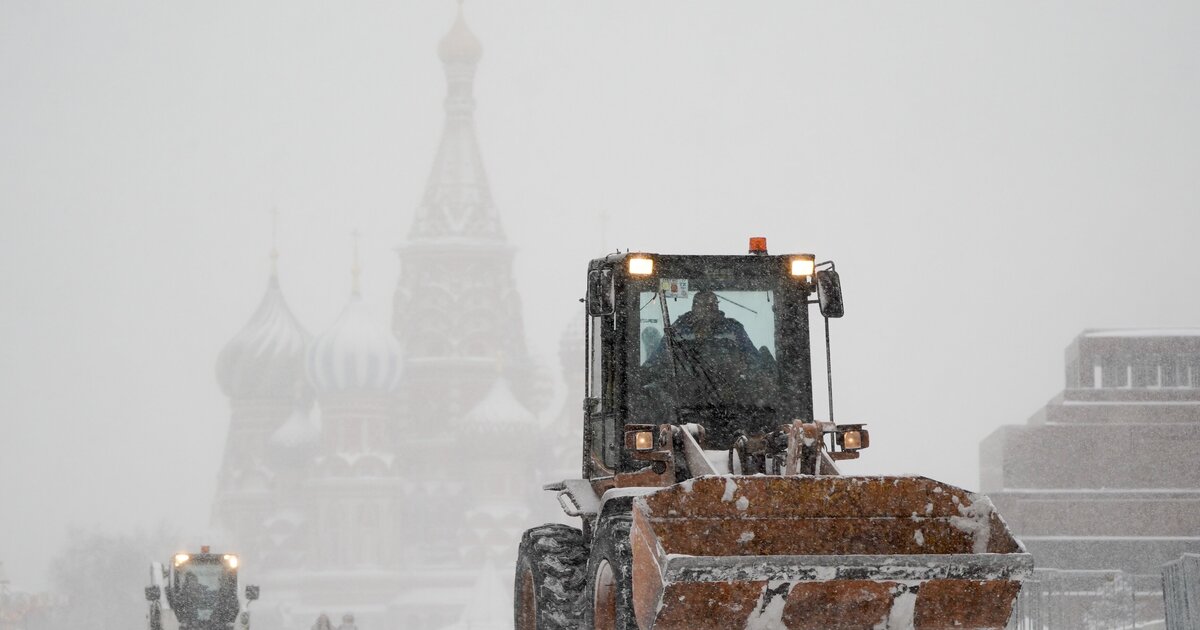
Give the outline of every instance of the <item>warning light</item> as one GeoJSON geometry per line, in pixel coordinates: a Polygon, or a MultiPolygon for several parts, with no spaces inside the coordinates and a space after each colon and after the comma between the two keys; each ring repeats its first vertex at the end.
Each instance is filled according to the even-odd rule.
{"type": "Polygon", "coordinates": [[[767,253],[767,241],[765,237],[750,237],[749,242],[749,254],[766,255],[767,253]]]}

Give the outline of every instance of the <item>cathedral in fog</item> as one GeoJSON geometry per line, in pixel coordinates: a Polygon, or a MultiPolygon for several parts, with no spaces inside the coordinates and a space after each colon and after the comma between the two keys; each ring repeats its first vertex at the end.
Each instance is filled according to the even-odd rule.
{"type": "Polygon", "coordinates": [[[340,316],[330,328],[313,334],[292,314],[273,267],[262,300],[244,328],[221,349],[217,364],[218,383],[230,401],[231,417],[212,515],[228,546],[245,556],[245,581],[262,585],[263,599],[252,606],[256,626],[267,630],[306,629],[324,611],[334,620],[351,611],[362,630],[511,627],[512,566],[521,532],[529,526],[557,518],[552,497],[540,491],[542,483],[570,475],[578,463],[578,408],[583,339],[576,329],[562,338],[561,365],[541,366],[531,361],[525,342],[521,303],[512,274],[513,253],[492,198],[474,128],[473,80],[483,49],[460,14],[437,48],[447,79],[444,129],[410,232],[399,246],[399,270],[390,322],[376,320],[364,307],[355,269],[340,316]],[[560,370],[568,387],[562,413],[545,414],[560,370]]]}

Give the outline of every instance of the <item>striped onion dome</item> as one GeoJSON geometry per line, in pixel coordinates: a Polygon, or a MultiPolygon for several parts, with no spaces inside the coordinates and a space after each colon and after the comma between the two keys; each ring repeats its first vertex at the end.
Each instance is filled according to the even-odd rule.
{"type": "Polygon", "coordinates": [[[216,368],[217,380],[223,392],[233,399],[276,398],[292,398],[302,389],[304,381],[304,355],[311,336],[302,327],[288,306],[281,292],[277,276],[272,273],[265,295],[250,320],[223,348],[218,357],[216,368]]]}
{"type": "Polygon", "coordinates": [[[378,392],[391,392],[395,390],[401,373],[401,353],[399,343],[388,328],[380,325],[372,319],[359,293],[356,290],[334,325],[315,339],[307,355],[307,368],[309,380],[320,394],[373,391],[378,392]]]}
{"type": "Polygon", "coordinates": [[[469,427],[484,430],[502,430],[512,428],[532,428],[537,424],[536,416],[516,398],[506,377],[500,376],[493,383],[487,394],[463,417],[463,423],[469,427]]]}

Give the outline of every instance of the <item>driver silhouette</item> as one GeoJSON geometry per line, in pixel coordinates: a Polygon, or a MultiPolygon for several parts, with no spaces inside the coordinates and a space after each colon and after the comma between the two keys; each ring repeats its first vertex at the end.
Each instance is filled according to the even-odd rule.
{"type": "MultiPolygon", "coordinates": [[[[694,296],[691,310],[679,317],[672,325],[675,339],[695,349],[702,355],[708,355],[722,348],[735,350],[739,354],[752,361],[757,361],[760,356],[744,327],[738,320],[726,316],[719,308],[719,300],[716,294],[709,290],[701,290],[694,296]]],[[[649,363],[656,363],[666,360],[669,353],[666,349],[667,339],[666,335],[649,358],[649,363]]]]}

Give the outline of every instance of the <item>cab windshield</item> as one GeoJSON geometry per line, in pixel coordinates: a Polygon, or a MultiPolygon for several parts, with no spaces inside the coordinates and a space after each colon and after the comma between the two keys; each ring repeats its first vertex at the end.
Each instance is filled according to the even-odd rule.
{"type": "Polygon", "coordinates": [[[176,611],[182,617],[202,622],[213,621],[228,621],[237,614],[236,577],[219,562],[193,561],[179,569],[177,602],[180,604],[176,611]]]}
{"type": "Polygon", "coordinates": [[[696,422],[707,427],[710,447],[727,448],[741,431],[749,434],[771,429],[778,424],[776,410],[778,375],[776,356],[776,294],[770,286],[753,286],[736,278],[666,278],[638,293],[638,358],[630,397],[632,417],[641,423],[696,422]]]}

